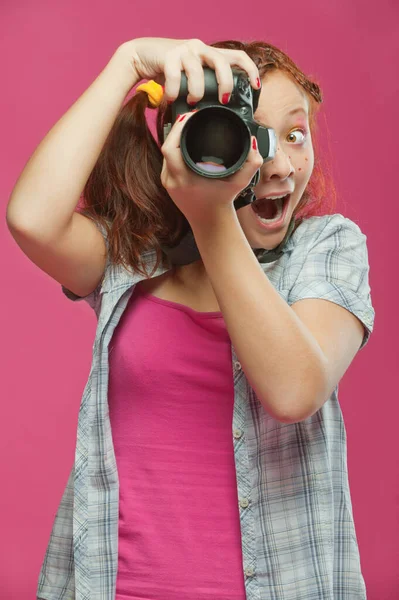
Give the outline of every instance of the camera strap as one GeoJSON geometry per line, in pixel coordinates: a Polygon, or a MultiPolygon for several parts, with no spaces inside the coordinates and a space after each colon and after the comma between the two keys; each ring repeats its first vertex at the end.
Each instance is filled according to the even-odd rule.
{"type": "Polygon", "coordinates": [[[263,263],[267,263],[272,262],[278,259],[283,254],[285,249],[286,243],[291,235],[295,227],[295,218],[293,215],[287,229],[287,231],[283,239],[279,245],[275,248],[269,250],[267,249],[263,250],[263,252],[257,256],[258,262],[263,263]]]}
{"type": "MultiPolygon", "coordinates": [[[[161,245],[161,248],[168,257],[172,265],[186,265],[202,259],[197,246],[193,232],[190,226],[187,232],[182,238],[175,247],[171,248],[167,246],[161,245]]],[[[261,263],[268,263],[277,260],[284,252],[285,246],[295,226],[295,219],[293,215],[286,233],[282,241],[276,248],[270,249],[265,249],[257,256],[257,260],[261,263]]]]}

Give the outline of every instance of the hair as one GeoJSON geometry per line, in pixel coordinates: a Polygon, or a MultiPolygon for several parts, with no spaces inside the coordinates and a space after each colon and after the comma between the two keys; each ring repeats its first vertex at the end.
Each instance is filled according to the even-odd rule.
{"type": "MultiPolygon", "coordinates": [[[[189,226],[187,219],[175,204],[161,183],[163,131],[164,123],[171,122],[171,107],[164,98],[157,110],[156,127],[158,141],[153,137],[146,118],[146,110],[149,106],[147,93],[140,90],[124,103],[120,110],[84,188],[82,196],[82,207],[77,208],[79,212],[105,228],[107,235],[109,261],[115,264],[121,264],[126,268],[142,274],[146,277],[151,277],[161,264],[174,270],[161,246],[174,246],[188,230],[189,226]],[[156,253],[156,263],[150,275],[141,266],[142,254],[154,249],[156,253]]],[[[244,50],[258,67],[261,79],[268,73],[277,70],[285,72],[305,91],[309,102],[309,124],[315,150],[314,167],[307,186],[293,214],[295,221],[294,231],[304,219],[319,214],[326,214],[326,203],[328,199],[332,200],[330,211],[335,203],[335,188],[326,169],[322,169],[315,145],[316,114],[323,99],[319,86],[308,78],[285,53],[273,45],[260,41],[245,43],[233,40],[212,43],[211,47],[244,50]]]]}

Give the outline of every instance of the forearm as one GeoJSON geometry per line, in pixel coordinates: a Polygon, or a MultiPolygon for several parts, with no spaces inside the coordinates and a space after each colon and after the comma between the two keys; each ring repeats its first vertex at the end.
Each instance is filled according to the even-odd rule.
{"type": "Polygon", "coordinates": [[[234,348],[249,382],[267,411],[278,420],[286,422],[299,421],[314,413],[327,388],[324,354],[310,332],[276,290],[259,264],[242,230],[233,206],[217,213],[205,223],[198,225],[191,224],[198,248],[221,310],[234,348]]]}
{"type": "Polygon", "coordinates": [[[108,63],[95,80],[50,130],[37,147],[21,173],[13,190],[7,208],[7,223],[19,228],[40,231],[42,235],[48,232],[54,235],[63,230],[71,219],[88,178],[95,164],[129,89],[137,83],[138,77],[129,63],[127,50],[123,44],[115,52],[108,63]]]}

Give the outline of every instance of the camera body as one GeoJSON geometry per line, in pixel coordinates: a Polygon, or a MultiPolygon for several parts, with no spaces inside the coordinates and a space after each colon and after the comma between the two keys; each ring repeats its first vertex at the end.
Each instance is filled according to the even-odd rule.
{"type": "MultiPolygon", "coordinates": [[[[209,178],[224,178],[232,175],[242,167],[251,149],[251,135],[256,137],[259,151],[265,162],[274,158],[277,145],[276,135],[273,129],[261,126],[255,121],[253,116],[257,108],[261,90],[254,90],[251,85],[248,74],[240,68],[232,68],[234,86],[228,105],[220,104],[218,97],[218,84],[214,69],[204,68],[205,89],[203,98],[196,105],[197,112],[186,122],[182,130],[180,145],[183,158],[187,166],[198,175],[209,178]]],[[[172,114],[171,121],[164,124],[164,139],[165,141],[178,115],[191,111],[192,107],[187,103],[188,83],[186,74],[182,72],[179,94],[171,107],[172,114]]],[[[247,187],[235,198],[234,205],[236,210],[254,201],[255,197],[253,191],[259,180],[260,174],[258,170],[247,187]]]]}

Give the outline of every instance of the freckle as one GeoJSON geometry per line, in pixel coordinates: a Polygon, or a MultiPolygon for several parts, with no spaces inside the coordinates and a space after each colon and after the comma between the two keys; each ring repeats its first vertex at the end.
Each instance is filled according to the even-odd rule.
{"type": "Polygon", "coordinates": [[[303,169],[301,168],[297,169],[300,171],[303,169]]]}
{"type": "Polygon", "coordinates": [[[305,160],[308,161],[308,158],[305,157],[305,160]]]}

